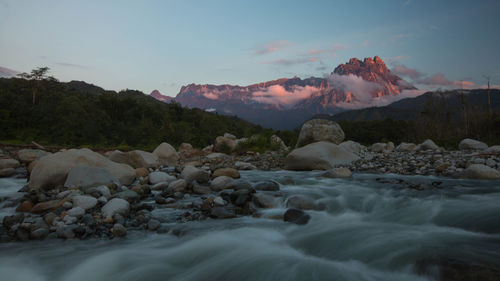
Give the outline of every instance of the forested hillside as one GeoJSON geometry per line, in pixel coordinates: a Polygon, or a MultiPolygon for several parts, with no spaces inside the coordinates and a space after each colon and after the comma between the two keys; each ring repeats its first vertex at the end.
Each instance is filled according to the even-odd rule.
{"type": "MultiPolygon", "coordinates": [[[[165,104],[138,91],[124,90],[119,92],[109,91],[84,82],[75,81],[63,83],[52,80],[41,80],[36,84],[29,80],[13,78],[11,79],[0,79],[0,140],[14,142],[28,142],[35,141],[42,144],[75,146],[88,145],[100,147],[132,147],[151,148],[164,141],[177,145],[185,141],[199,148],[211,144],[217,136],[229,132],[239,137],[250,136],[257,133],[269,135],[275,132],[249,123],[238,118],[218,115],[195,109],[184,108],[177,104],[165,104]],[[36,102],[32,104],[32,93],[36,86],[36,102]]],[[[286,140],[291,134],[277,132],[286,140]]]]}

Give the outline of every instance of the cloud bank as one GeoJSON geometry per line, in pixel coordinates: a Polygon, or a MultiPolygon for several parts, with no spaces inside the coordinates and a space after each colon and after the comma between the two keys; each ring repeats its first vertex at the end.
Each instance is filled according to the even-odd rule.
{"type": "Polygon", "coordinates": [[[252,99],[258,102],[263,103],[276,105],[289,107],[304,99],[309,98],[311,95],[320,91],[319,88],[308,86],[303,87],[301,86],[294,87],[293,91],[287,91],[283,86],[279,85],[273,85],[268,88],[264,91],[258,91],[253,93],[252,99]]]}

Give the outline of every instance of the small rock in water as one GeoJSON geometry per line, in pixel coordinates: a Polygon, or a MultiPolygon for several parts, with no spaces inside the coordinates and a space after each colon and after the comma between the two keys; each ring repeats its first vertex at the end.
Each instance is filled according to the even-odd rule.
{"type": "Polygon", "coordinates": [[[266,180],[268,181],[263,181],[256,184],[254,187],[255,190],[266,191],[278,191],[279,189],[279,185],[277,182],[270,180],[266,180]]]}
{"type": "Polygon", "coordinates": [[[352,178],[352,172],[347,168],[336,168],[329,170],[322,174],[322,177],[333,178],[352,178]]]}
{"type": "Polygon", "coordinates": [[[314,200],[308,197],[301,195],[295,195],[290,197],[289,197],[287,201],[287,207],[292,208],[306,210],[315,208],[314,207],[314,200]]]}
{"type": "Polygon", "coordinates": [[[127,232],[126,228],[121,224],[117,223],[113,225],[112,231],[113,235],[117,237],[122,237],[126,236],[127,232]]]}
{"type": "Polygon", "coordinates": [[[307,224],[310,219],[310,216],[303,211],[301,210],[291,208],[286,211],[284,215],[284,221],[294,223],[299,225],[303,225],[307,224]]]}
{"type": "Polygon", "coordinates": [[[229,211],[222,207],[216,207],[211,210],[211,215],[216,218],[226,219],[227,218],[234,218],[235,216],[235,214],[229,211]]]}
{"type": "Polygon", "coordinates": [[[30,237],[31,239],[36,240],[40,240],[46,238],[49,234],[49,230],[46,228],[40,228],[31,232],[30,237]]]}
{"type": "Polygon", "coordinates": [[[151,221],[150,219],[147,225],[148,229],[149,230],[154,231],[158,229],[159,228],[161,223],[159,223],[161,222],[155,219],[151,219],[151,221]]]}

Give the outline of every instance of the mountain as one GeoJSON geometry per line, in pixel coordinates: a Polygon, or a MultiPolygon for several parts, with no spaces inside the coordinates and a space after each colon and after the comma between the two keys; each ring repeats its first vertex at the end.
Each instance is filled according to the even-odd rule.
{"type": "MultiPolygon", "coordinates": [[[[396,120],[416,120],[425,114],[431,111],[441,115],[446,115],[447,118],[456,119],[462,118],[462,91],[464,95],[464,101],[469,112],[480,112],[487,113],[488,90],[484,89],[476,89],[474,90],[452,90],[444,92],[437,91],[435,92],[428,92],[414,98],[407,98],[397,101],[386,106],[363,108],[365,109],[352,110],[332,115],[317,115],[316,117],[329,119],[337,121],[345,120],[346,121],[367,121],[391,119],[396,120]]],[[[500,110],[500,90],[496,89],[491,89],[491,104],[494,111],[500,110]]]]}
{"type": "Polygon", "coordinates": [[[162,102],[169,103],[175,98],[168,96],[166,96],[162,94],[157,90],[155,90],[150,93],[150,96],[158,100],[162,102]]]}
{"type": "Polygon", "coordinates": [[[191,108],[199,108],[212,111],[227,115],[235,115],[251,122],[267,127],[278,129],[293,129],[312,116],[323,113],[332,114],[344,111],[349,108],[357,108],[371,106],[375,100],[379,103],[389,97],[399,96],[404,90],[415,90],[416,88],[390,71],[380,57],[376,56],[372,58],[366,58],[362,61],[355,58],[350,59],[347,63],[339,65],[331,74],[322,78],[312,77],[305,79],[296,77],[279,79],[247,86],[229,85],[191,84],[182,87],[174,101],[191,108]]]}

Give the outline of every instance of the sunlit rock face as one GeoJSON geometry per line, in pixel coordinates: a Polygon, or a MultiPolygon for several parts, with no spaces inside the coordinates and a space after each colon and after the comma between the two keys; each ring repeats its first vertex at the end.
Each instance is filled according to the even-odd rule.
{"type": "Polygon", "coordinates": [[[378,104],[382,98],[400,95],[403,90],[412,90],[416,88],[390,71],[385,64],[383,60],[376,56],[372,58],[366,58],[362,61],[355,58],[350,59],[347,63],[339,65],[333,72],[321,78],[313,77],[303,79],[296,77],[279,79],[245,86],[231,85],[190,84],[182,87],[175,101],[185,106],[193,108],[199,108],[229,115],[236,115],[251,122],[268,127],[283,129],[295,128],[314,115],[324,113],[333,114],[348,109],[372,106],[376,98],[378,104]]]}

